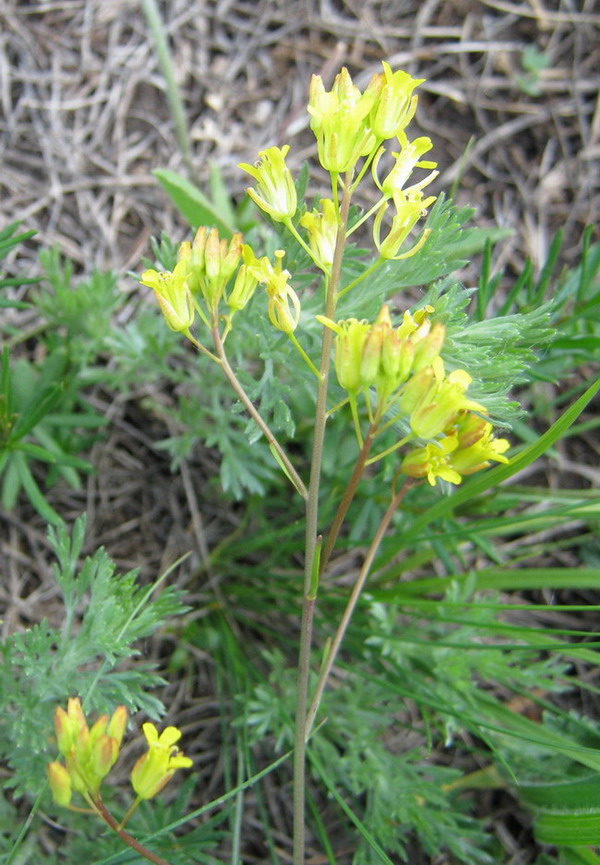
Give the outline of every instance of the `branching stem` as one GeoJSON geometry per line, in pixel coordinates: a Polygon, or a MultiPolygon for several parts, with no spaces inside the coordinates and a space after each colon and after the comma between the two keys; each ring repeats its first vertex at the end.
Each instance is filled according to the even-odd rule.
{"type": "Polygon", "coordinates": [[[159,855],[154,853],[144,846],[125,830],[121,826],[111,813],[107,809],[99,795],[90,801],[98,814],[119,836],[124,842],[142,856],[157,865],[170,865],[170,863],[159,855]]]}
{"type": "Polygon", "coordinates": [[[335,546],[336,541],[350,505],[362,478],[367,461],[377,430],[376,425],[371,425],[365,438],[360,452],[329,531],[323,550],[321,558],[321,573],[323,573],[335,546]]]}
{"type": "Polygon", "coordinates": [[[278,457],[295,487],[306,501],[308,493],[305,485],[281,445],[248,396],[231,367],[227,358],[219,330],[216,323],[213,328],[213,337],[216,350],[224,372],[234,390],[249,414],[257,424],[265,436],[269,445],[278,457]]]}
{"type": "Polygon", "coordinates": [[[376,534],[370,546],[337,629],[321,671],[313,699],[305,720],[304,730],[306,740],[310,735],[312,728],[329,676],[348,626],[382,540],[388,528],[394,514],[407,492],[413,484],[412,479],[408,479],[392,500],[383,518],[376,534]]]}
{"type": "MultiPolygon", "coordinates": [[[[318,533],[319,495],[327,410],[328,385],[333,341],[333,332],[325,326],[323,332],[319,383],[317,393],[310,478],[306,503],[305,571],[299,653],[297,697],[295,728],[293,797],[293,865],[304,865],[305,853],[305,775],[306,753],[305,721],[308,702],[308,688],[310,669],[310,656],[312,637],[312,624],[316,599],[313,582],[315,556],[317,551],[318,533]]],[[[345,177],[344,189],[340,209],[340,218],[331,273],[328,279],[324,315],[334,320],[342,267],[342,262],[346,239],[346,229],[351,198],[351,173],[345,177]]],[[[333,184],[337,190],[337,175],[333,184]]]]}

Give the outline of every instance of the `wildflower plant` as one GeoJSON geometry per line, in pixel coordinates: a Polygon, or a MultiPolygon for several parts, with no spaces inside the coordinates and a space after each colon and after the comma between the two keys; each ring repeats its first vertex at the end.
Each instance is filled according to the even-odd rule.
{"type": "Polygon", "coordinates": [[[283,249],[262,257],[237,234],[229,239],[220,237],[216,228],[200,227],[192,243],[182,243],[173,272],[144,271],[140,282],[153,289],[169,328],[178,331],[212,362],[219,364],[245,408],[265,437],[275,459],[305,504],[306,526],[305,569],[297,702],[294,777],[294,863],[304,862],[304,817],[305,751],[325,685],[369,567],[364,569],[322,667],[316,689],[309,702],[311,626],[319,585],[366,467],[385,461],[394,463],[389,505],[367,556],[370,563],[407,492],[425,480],[434,487],[439,481],[459,485],[464,476],[497,463],[508,463],[509,440],[496,435],[486,404],[468,393],[478,370],[469,370],[468,356],[450,370],[443,356],[447,329],[430,303],[415,310],[398,310],[393,282],[374,319],[337,315],[340,300],[351,308],[354,297],[370,296],[377,268],[417,257],[427,260],[432,230],[424,221],[436,198],[427,189],[437,174],[435,161],[423,158],[434,146],[428,137],[409,138],[409,125],[417,108],[419,80],[384,63],[383,73],[374,76],[362,92],[344,67],[329,92],[318,75],[312,78],[308,108],[320,164],[329,176],[330,194],[310,210],[300,203],[288,163],[289,145],[262,150],[257,163],[239,166],[256,182],[247,192],[261,210],[292,237],[319,275],[317,288],[307,290],[308,307],[321,306],[314,318],[320,327],[321,355],[311,354],[311,340],[303,346],[304,302],[283,249]],[[264,287],[267,320],[290,340],[313,378],[315,403],[310,477],[304,478],[285,447],[253,403],[227,356],[227,338],[260,286],[264,287]],[[356,462],[325,540],[320,522],[320,484],[327,419],[348,407],[356,441],[356,462]],[[343,266],[353,234],[370,226],[376,257],[351,283],[342,284],[343,266]],[[366,212],[356,216],[350,208],[358,188],[373,184],[376,203],[366,212]],[[332,368],[343,398],[333,397],[332,368]],[[387,444],[374,454],[375,444],[382,435],[387,444]],[[390,445],[390,432],[401,430],[390,445]]]}
{"type": "Polygon", "coordinates": [[[181,731],[175,727],[167,727],[159,734],[153,723],[146,723],[143,727],[149,750],[138,759],[131,772],[131,785],[137,795],[122,821],[117,821],[105,804],[99,789],[117,761],[128,722],[128,713],[125,706],[119,706],[110,717],[102,714],[90,728],[80,700],[75,697],[69,699],[66,712],[60,705],[55,710],[55,730],[58,749],[64,761],[56,760],[48,765],[48,780],[54,800],[58,805],[83,813],[95,814],[117,833],[121,839],[138,853],[156,865],[165,865],[166,860],[145,847],[123,828],[142,801],[150,799],[160,793],[178,769],[188,769],[194,762],[184,755],[175,744],[181,737],[181,731]],[[73,797],[77,792],[87,805],[87,809],[73,803],[73,797]]]}
{"type": "MultiPolygon", "coordinates": [[[[470,322],[462,311],[470,296],[442,279],[473,249],[459,210],[429,191],[438,167],[429,157],[434,145],[427,136],[410,137],[422,80],[384,64],[362,92],[343,68],[328,91],[318,75],[311,80],[308,109],[320,167],[327,173],[328,193],[317,202],[304,202],[287,162],[290,146],[266,148],[255,164],[240,165],[253,181],[247,195],[275,226],[278,241],[272,255],[264,255],[238,233],[223,237],[215,227],[201,226],[192,241],[181,243],[173,271],[147,269],[139,280],[154,292],[169,327],[191,343],[207,362],[218,366],[269,447],[273,458],[302,502],[305,514],[304,574],[297,677],[294,746],[294,865],[305,863],[305,781],[307,742],[320,734],[315,726],[337,654],[384,539],[418,486],[442,496],[463,485],[463,479],[493,466],[509,468],[511,443],[504,433],[520,408],[505,395],[533,357],[532,344],[550,336],[548,308],[530,309],[518,316],[503,315],[490,322],[470,322]],[[262,309],[265,334],[273,334],[272,355],[285,339],[299,362],[288,372],[310,395],[313,410],[311,451],[307,466],[256,401],[237,343],[234,362],[228,348],[249,309],[262,309]],[[317,663],[312,648],[313,620],[328,566],[362,483],[373,480],[385,503],[344,610],[324,654],[317,663]],[[328,428],[350,430],[354,440],[354,461],[326,525],[322,488],[328,428]],[[428,292],[416,303],[403,299],[399,290],[431,283],[428,292]],[[354,239],[371,235],[373,255],[355,247],[354,239]],[[374,203],[361,212],[355,205],[358,190],[374,203]]],[[[143,766],[137,770],[139,788],[146,788],[143,766]]],[[[161,742],[152,732],[151,749],[161,742]]],[[[532,450],[518,465],[535,458],[532,450]]],[[[269,358],[268,344],[260,357],[269,358]]]]}

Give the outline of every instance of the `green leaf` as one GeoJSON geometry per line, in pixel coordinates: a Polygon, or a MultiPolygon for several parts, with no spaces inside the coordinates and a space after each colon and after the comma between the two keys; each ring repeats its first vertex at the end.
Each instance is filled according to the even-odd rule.
{"type": "Polygon", "coordinates": [[[216,227],[222,237],[230,238],[235,230],[234,226],[228,223],[227,218],[202,192],[198,187],[177,173],[167,169],[157,169],[153,172],[179,211],[188,221],[193,228],[203,225],[216,227]]]}
{"type": "Polygon", "coordinates": [[[561,782],[532,784],[519,784],[517,789],[519,797],[529,806],[546,810],[578,810],[583,808],[600,812],[600,774],[596,773],[583,778],[561,782]]]}
{"type": "Polygon", "coordinates": [[[29,442],[21,442],[14,446],[14,451],[20,451],[36,459],[53,464],[56,464],[58,457],[48,449],[29,442]]]}
{"type": "Polygon", "coordinates": [[[53,408],[60,400],[64,392],[64,388],[62,384],[54,384],[40,390],[29,402],[19,417],[11,433],[11,440],[15,441],[22,438],[34,429],[37,425],[53,408]]]}
{"type": "Polygon", "coordinates": [[[24,455],[16,451],[13,458],[19,478],[26,493],[31,503],[41,516],[50,524],[55,525],[62,523],[62,520],[58,513],[52,507],[43,495],[30,470],[24,455]]]}
{"type": "Polygon", "coordinates": [[[559,846],[579,846],[598,845],[600,838],[600,810],[582,811],[575,813],[548,812],[537,816],[534,825],[536,838],[539,842],[559,846]]]}

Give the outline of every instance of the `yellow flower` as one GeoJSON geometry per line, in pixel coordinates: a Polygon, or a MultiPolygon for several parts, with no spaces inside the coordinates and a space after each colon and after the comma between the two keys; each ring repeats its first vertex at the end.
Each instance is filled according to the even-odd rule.
{"type": "Polygon", "coordinates": [[[146,270],[142,275],[140,283],[153,289],[167,323],[172,330],[186,334],[194,322],[195,312],[193,301],[187,282],[189,270],[188,262],[184,257],[177,264],[173,272],[158,272],[153,269],[146,270]]]}
{"type": "Polygon", "coordinates": [[[300,224],[308,231],[309,243],[315,263],[323,270],[329,272],[333,261],[338,234],[339,220],[333,201],[329,199],[321,199],[321,210],[314,210],[303,215],[300,220],[300,224]]]}
{"type": "Polygon", "coordinates": [[[55,712],[55,727],[58,747],[65,760],[66,766],[56,762],[50,764],[48,774],[52,792],[56,802],[61,805],[69,803],[73,789],[85,795],[96,795],[103,780],[116,762],[127,722],[128,714],[125,706],[119,706],[110,718],[107,714],[101,715],[90,729],[87,723],[79,698],[70,698],[66,712],[59,706],[55,712]]]}
{"type": "Polygon", "coordinates": [[[243,162],[238,166],[255,178],[258,184],[258,191],[248,187],[247,193],[258,206],[276,221],[280,222],[293,217],[297,209],[297,194],[292,176],[285,162],[285,158],[289,150],[289,144],[281,148],[273,147],[259,153],[260,161],[254,166],[243,162]]]}
{"type": "Polygon", "coordinates": [[[261,283],[265,285],[268,297],[268,313],[272,324],[278,329],[285,333],[290,334],[296,329],[299,322],[301,309],[298,297],[294,289],[287,283],[291,275],[288,270],[282,268],[282,260],[285,254],[283,250],[275,250],[276,261],[275,267],[266,255],[260,259],[253,258],[253,262],[249,264],[250,273],[261,283]]]}
{"type": "Polygon", "coordinates": [[[404,459],[402,463],[402,469],[409,477],[422,478],[426,477],[430,485],[434,486],[438,477],[451,483],[460,484],[462,479],[460,474],[450,463],[449,458],[458,446],[457,435],[446,436],[438,441],[430,443],[424,447],[413,450],[404,459]]]}
{"type": "Polygon", "coordinates": [[[194,761],[182,754],[175,744],[181,738],[182,732],[172,725],[164,729],[160,735],[153,723],[145,723],[142,728],[148,744],[148,752],[137,761],[131,773],[131,780],[133,788],[140,799],[150,799],[160,792],[179,768],[190,768],[194,761]]]}
{"type": "Polygon", "coordinates": [[[464,443],[470,441],[466,437],[461,440],[460,426],[458,427],[459,447],[451,457],[450,464],[456,471],[463,475],[468,475],[488,467],[491,460],[506,464],[510,461],[504,454],[510,447],[510,442],[503,438],[498,439],[493,436],[492,423],[484,422],[483,429],[477,440],[465,447],[464,443]]]}
{"type": "Polygon", "coordinates": [[[320,163],[326,170],[339,173],[352,170],[361,157],[371,153],[376,144],[376,138],[368,124],[368,115],[376,100],[382,83],[382,76],[374,76],[364,93],[354,84],[348,70],[344,67],[336,77],[331,91],[325,91],[321,76],[313,75],[310,88],[308,111],[311,116],[310,126],[316,136],[320,163]]]}
{"type": "Polygon", "coordinates": [[[383,60],[384,74],[377,98],[371,110],[369,117],[369,124],[376,137],[380,140],[388,139],[396,136],[408,125],[415,113],[418,99],[413,94],[414,89],[426,79],[415,79],[409,73],[402,71],[393,72],[389,64],[383,60]]]}
{"type": "Polygon", "coordinates": [[[465,394],[472,380],[471,376],[464,370],[455,370],[448,376],[434,381],[429,389],[417,403],[410,415],[410,423],[413,433],[420,438],[431,439],[444,432],[451,426],[460,411],[469,410],[486,412],[485,406],[467,398],[465,394]]]}
{"type": "Polygon", "coordinates": [[[388,207],[387,201],[383,203],[379,209],[373,222],[373,238],[376,246],[382,258],[386,259],[399,260],[412,256],[420,249],[426,238],[427,233],[423,234],[421,240],[406,252],[400,254],[399,250],[413,228],[421,217],[425,215],[428,207],[435,201],[435,196],[430,196],[424,199],[422,190],[414,188],[406,191],[398,190],[394,193],[393,197],[396,213],[392,219],[392,225],[385,238],[381,239],[381,228],[383,219],[388,207]]]}
{"type": "Polygon", "coordinates": [[[423,189],[427,185],[440,173],[432,169],[437,169],[437,163],[429,160],[421,160],[421,156],[432,148],[431,138],[423,137],[418,138],[411,142],[404,133],[399,133],[398,138],[401,145],[401,151],[391,153],[395,160],[395,164],[383,180],[379,180],[377,171],[380,159],[385,151],[382,147],[373,161],[372,172],[376,184],[387,198],[392,198],[394,193],[403,190],[407,193],[411,190],[423,189]],[[404,190],[405,185],[412,173],[415,167],[431,169],[430,173],[417,183],[404,190]]]}

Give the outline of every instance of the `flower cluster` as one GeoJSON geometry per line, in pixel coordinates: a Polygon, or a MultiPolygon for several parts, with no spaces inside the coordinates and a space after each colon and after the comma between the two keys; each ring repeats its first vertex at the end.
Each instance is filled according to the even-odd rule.
{"type": "MultiPolygon", "coordinates": [[[[364,92],[354,84],[346,67],[337,75],[330,91],[326,91],[320,76],[312,76],[308,107],[321,165],[332,175],[334,199],[321,199],[320,207],[302,216],[299,223],[308,233],[308,246],[300,239],[316,265],[328,274],[331,268],[340,220],[337,202],[337,186],[352,176],[361,158],[365,161],[360,177],[369,163],[380,197],[374,208],[373,239],[383,259],[399,259],[415,253],[426,240],[427,234],[410,250],[401,253],[401,248],[415,225],[435,200],[435,196],[424,196],[423,189],[437,176],[436,163],[422,158],[432,147],[431,139],[422,136],[410,142],[405,130],[416,110],[417,98],[413,91],[424,82],[402,71],[393,72],[388,64],[383,62],[383,73],[374,75],[364,92]],[[388,158],[393,160],[393,165],[381,179],[379,169],[386,149],[382,142],[393,140],[397,145],[388,158]],[[387,232],[382,237],[382,227],[391,201],[395,211],[387,232]],[[429,170],[423,178],[407,186],[409,179],[416,168],[429,170]],[[340,174],[347,178],[339,182],[340,174]]],[[[284,223],[292,232],[297,233],[291,221],[298,209],[296,192],[292,176],[286,162],[289,146],[273,147],[261,152],[259,161],[253,166],[243,162],[240,167],[255,179],[258,188],[246,190],[254,202],[275,221],[284,223]]]]}
{"type": "MultiPolygon", "coordinates": [[[[79,699],[70,697],[66,711],[58,706],[55,712],[55,730],[58,749],[65,762],[54,761],[48,765],[48,779],[53,797],[57,804],[70,807],[73,792],[79,792],[91,805],[98,801],[100,786],[116,762],[119,754],[128,719],[127,709],[120,705],[110,718],[105,714],[100,716],[90,729],[79,699]]],[[[131,774],[131,782],[139,800],[152,798],[165,786],[178,768],[190,768],[193,764],[191,759],[183,755],[175,745],[181,736],[181,731],[174,727],[167,727],[160,735],[153,724],[149,723],[142,725],[149,749],[136,763],[131,774]]]]}
{"type": "Polygon", "coordinates": [[[472,379],[468,372],[459,368],[447,374],[440,354],[445,340],[445,328],[441,323],[431,324],[432,307],[425,307],[413,315],[407,310],[399,327],[393,328],[388,307],[384,306],[374,324],[354,319],[336,322],[320,317],[321,321],[335,331],[335,368],[339,384],[355,399],[358,393],[375,391],[376,407],[371,417],[378,422],[387,411],[394,410],[407,419],[411,432],[402,442],[418,439],[427,440],[427,444],[414,450],[405,457],[402,463],[403,473],[416,478],[426,478],[432,486],[438,478],[457,484],[463,477],[488,466],[492,460],[505,463],[509,461],[503,454],[509,447],[508,440],[494,438],[485,406],[466,395],[472,379]]]}
{"type": "Polygon", "coordinates": [[[121,706],[116,709],[111,718],[105,714],[100,716],[90,729],[79,698],[70,698],[66,712],[62,707],[57,707],[55,713],[55,731],[59,751],[66,763],[55,761],[48,766],[49,783],[55,800],[58,804],[65,806],[69,805],[74,791],[93,798],[97,795],[101,784],[116,762],[127,723],[128,715],[125,707],[121,706]]]}
{"type": "Polygon", "coordinates": [[[190,331],[197,313],[206,326],[211,328],[219,323],[221,315],[231,324],[232,317],[247,305],[259,283],[265,285],[268,301],[268,315],[273,325],[288,335],[296,329],[300,314],[300,303],[295,291],[289,283],[291,273],[282,267],[283,250],[276,250],[274,265],[266,255],[258,259],[250,246],[242,243],[242,236],[236,233],[230,241],[220,238],[216,229],[200,227],[193,242],[183,242],[178,249],[178,261],[173,271],[159,272],[150,268],[143,273],[140,282],[153,289],[165,318],[170,328],[183,334],[194,341],[190,331]],[[223,301],[227,307],[227,313],[222,314],[223,301]]]}
{"type": "Polygon", "coordinates": [[[159,272],[150,268],[143,273],[140,282],[153,289],[165,318],[170,328],[189,336],[197,312],[206,325],[211,327],[218,317],[220,304],[224,300],[228,307],[230,315],[244,308],[254,293],[258,281],[247,264],[255,258],[250,247],[242,243],[242,235],[237,233],[229,241],[220,237],[217,230],[200,227],[192,243],[186,241],[181,244],[178,251],[178,261],[173,271],[159,272]]]}
{"type": "MultiPolygon", "coordinates": [[[[256,204],[276,222],[283,223],[322,271],[331,274],[339,237],[351,234],[363,220],[373,216],[373,239],[381,259],[401,259],[416,253],[429,236],[426,230],[411,249],[402,251],[408,237],[436,196],[425,196],[423,190],[436,176],[436,163],[422,158],[433,146],[427,136],[410,140],[405,131],[418,106],[415,90],[423,81],[401,71],[393,72],[388,64],[383,62],[383,73],[374,76],[363,93],[354,83],[345,67],[336,77],[331,90],[327,92],[319,75],[312,78],[308,108],[321,164],[332,176],[332,198],[323,198],[315,209],[303,213],[294,225],[299,206],[294,180],[286,161],[290,145],[270,147],[260,152],[256,164],[240,163],[240,167],[252,177],[257,186],[246,191],[256,204]],[[339,186],[344,186],[362,158],[364,162],[357,184],[369,167],[380,196],[372,209],[352,227],[341,229],[339,186]],[[388,139],[394,142],[387,171],[381,172],[388,139]],[[429,172],[419,180],[410,182],[414,169],[425,169],[429,172]],[[394,214],[387,220],[391,203],[394,214]]],[[[290,272],[282,267],[282,253],[277,252],[275,262],[257,256],[238,233],[229,240],[221,238],[215,228],[200,227],[193,241],[181,243],[174,271],[160,272],[150,268],[143,273],[140,282],[152,288],[169,326],[199,345],[190,332],[197,314],[211,330],[224,318],[230,330],[233,316],[247,305],[259,282],[266,287],[270,322],[289,336],[296,330],[300,316],[300,302],[290,283],[290,272]]]]}

